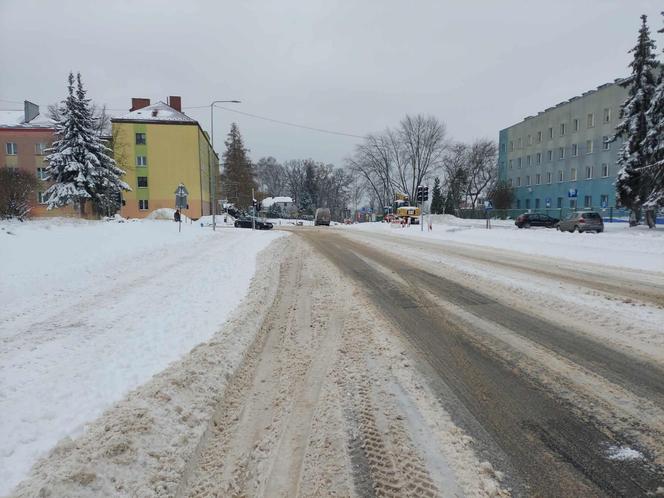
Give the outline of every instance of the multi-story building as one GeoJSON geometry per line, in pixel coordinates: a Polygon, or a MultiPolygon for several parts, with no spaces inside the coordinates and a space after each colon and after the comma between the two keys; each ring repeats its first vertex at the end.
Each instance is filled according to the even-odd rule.
{"type": "Polygon", "coordinates": [[[570,209],[587,208],[604,209],[616,206],[615,183],[617,172],[616,160],[621,144],[620,139],[611,143],[607,140],[614,135],[619,116],[620,107],[627,97],[627,89],[620,86],[616,80],[551,107],[508,128],[501,130],[499,134],[499,177],[513,187],[515,195],[513,209],[570,209]]]}
{"type": "Polygon", "coordinates": [[[180,97],[170,96],[167,103],[160,102],[150,105],[150,99],[133,98],[130,112],[124,116],[112,119],[114,156],[119,166],[126,171],[125,180],[133,190],[123,194],[122,216],[141,218],[158,208],[175,208],[175,190],[181,182],[185,185],[189,193],[188,201],[189,207],[185,214],[194,219],[212,213],[212,189],[216,188],[216,182],[219,171],[219,159],[212,147],[207,133],[203,131],[199,123],[182,112],[180,97]]]}
{"type": "Polygon", "coordinates": [[[18,168],[36,176],[38,180],[37,188],[32,197],[31,216],[68,216],[76,214],[73,209],[69,207],[48,211],[44,200],[44,193],[50,185],[45,179],[46,173],[46,165],[44,161],[47,149],[51,146],[54,139],[54,129],[52,121],[41,113],[39,106],[26,100],[23,111],[0,111],[0,166],[18,168]]]}

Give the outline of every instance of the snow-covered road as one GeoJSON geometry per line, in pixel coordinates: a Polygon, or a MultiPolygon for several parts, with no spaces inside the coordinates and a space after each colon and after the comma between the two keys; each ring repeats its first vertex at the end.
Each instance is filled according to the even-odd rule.
{"type": "Polygon", "coordinates": [[[256,254],[282,233],[230,229],[212,230],[195,225],[184,225],[180,234],[174,223],[154,221],[124,223],[71,220],[39,220],[23,224],[3,223],[0,227],[0,301],[3,305],[0,311],[0,441],[0,495],[7,493],[27,472],[32,464],[62,438],[78,433],[107,408],[219,330],[231,312],[244,298],[254,273],[256,254]]]}

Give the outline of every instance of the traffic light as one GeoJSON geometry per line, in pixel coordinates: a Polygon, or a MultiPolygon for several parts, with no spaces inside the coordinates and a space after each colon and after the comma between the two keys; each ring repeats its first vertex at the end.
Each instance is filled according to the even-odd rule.
{"type": "Polygon", "coordinates": [[[427,201],[429,197],[429,190],[428,186],[418,186],[416,192],[416,198],[417,202],[421,203],[427,201]]]}

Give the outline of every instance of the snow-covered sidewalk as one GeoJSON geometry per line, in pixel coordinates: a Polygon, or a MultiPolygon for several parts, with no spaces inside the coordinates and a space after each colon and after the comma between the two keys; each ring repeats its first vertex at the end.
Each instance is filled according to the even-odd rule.
{"type": "Polygon", "coordinates": [[[590,233],[586,234],[559,232],[554,229],[541,228],[521,229],[516,228],[513,221],[493,220],[491,231],[485,228],[485,220],[462,219],[448,215],[434,215],[432,219],[432,232],[428,231],[426,215],[423,232],[418,224],[404,228],[394,227],[387,223],[363,223],[338,228],[343,229],[388,233],[398,237],[422,238],[440,242],[469,244],[546,257],[635,269],[664,272],[664,226],[651,231],[645,226],[630,228],[624,223],[606,223],[604,233],[598,234],[590,233]]]}
{"type": "Polygon", "coordinates": [[[105,409],[216,333],[246,294],[255,271],[256,254],[282,233],[231,229],[214,232],[199,225],[183,224],[179,234],[175,222],[149,221],[120,223],[54,219],[0,224],[0,348],[0,441],[0,495],[4,495],[25,476],[31,465],[61,439],[81,432],[87,423],[99,416],[105,409]]]}

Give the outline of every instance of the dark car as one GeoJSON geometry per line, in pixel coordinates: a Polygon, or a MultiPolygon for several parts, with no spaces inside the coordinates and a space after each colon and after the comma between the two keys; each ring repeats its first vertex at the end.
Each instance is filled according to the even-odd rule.
{"type": "Polygon", "coordinates": [[[273,228],[273,224],[269,222],[262,220],[258,218],[253,218],[249,216],[245,216],[239,218],[235,220],[234,225],[237,228],[252,228],[254,220],[255,220],[255,228],[259,230],[269,230],[273,228]]]}
{"type": "Polygon", "coordinates": [[[586,232],[593,231],[599,233],[603,232],[604,228],[603,220],[600,214],[596,212],[575,212],[570,214],[558,224],[558,231],[579,232],[586,232]]]}
{"type": "Polygon", "coordinates": [[[534,213],[525,213],[518,216],[514,224],[519,228],[529,228],[532,226],[541,226],[549,228],[555,227],[559,221],[557,218],[554,218],[544,214],[534,213]]]}

